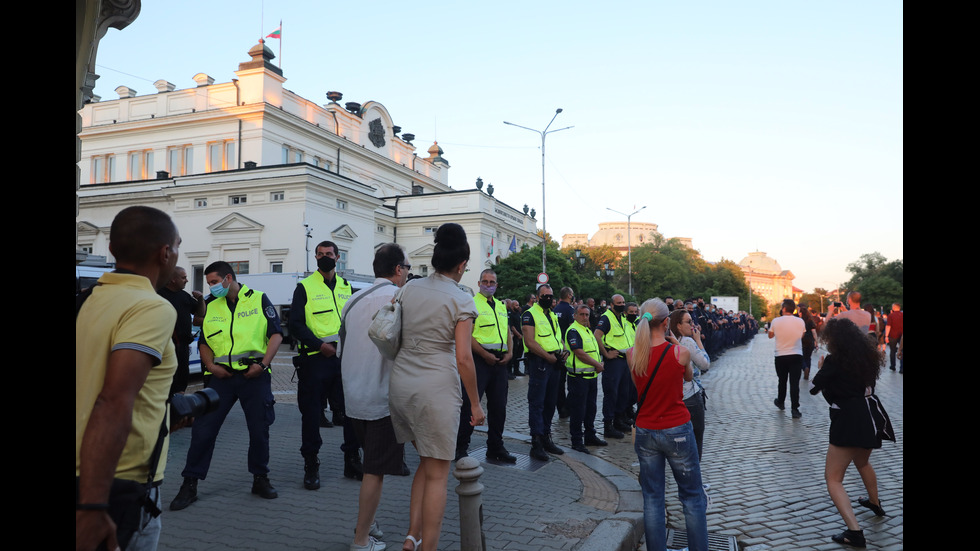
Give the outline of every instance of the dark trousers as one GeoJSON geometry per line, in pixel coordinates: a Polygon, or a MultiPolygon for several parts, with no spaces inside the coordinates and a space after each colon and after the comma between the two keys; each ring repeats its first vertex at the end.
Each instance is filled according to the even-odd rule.
{"type": "Polygon", "coordinates": [[[632,384],[629,373],[628,365],[624,357],[618,357],[614,359],[605,359],[604,364],[604,369],[602,373],[603,403],[602,409],[604,422],[612,422],[617,415],[621,414],[627,409],[630,399],[630,388],[632,384]]]}
{"type": "MultiPolygon", "coordinates": [[[[320,420],[323,410],[324,400],[328,397],[333,411],[344,414],[345,412],[340,360],[335,356],[327,358],[320,354],[315,354],[304,358],[302,367],[298,368],[298,383],[297,400],[301,415],[301,426],[302,442],[300,450],[303,455],[317,455],[322,445],[322,438],[320,434],[320,420]]],[[[358,451],[359,447],[353,428],[344,415],[344,442],[340,448],[346,453],[352,453],[358,451]]]]}
{"type": "Polygon", "coordinates": [[[205,480],[208,473],[213,454],[216,438],[225,419],[236,402],[240,402],[245,415],[249,436],[249,445],[247,455],[248,471],[254,475],[264,475],[269,473],[269,428],[275,419],[274,400],[271,389],[271,373],[264,371],[253,379],[244,378],[243,372],[237,372],[230,378],[220,379],[210,375],[205,385],[215,390],[220,398],[219,409],[195,418],[192,428],[191,442],[182,476],[205,480]]]}
{"type": "Polygon", "coordinates": [[[188,344],[175,340],[175,352],[177,363],[177,369],[175,373],[170,393],[171,395],[184,392],[188,386],[189,380],[189,357],[190,353],[188,344]]]}
{"type": "Polygon", "coordinates": [[[896,361],[899,342],[901,337],[897,338],[890,338],[889,341],[890,369],[894,370],[896,366],[896,361]]]}
{"type": "Polygon", "coordinates": [[[798,409],[800,405],[799,394],[799,383],[802,373],[803,359],[802,355],[787,355],[775,357],[775,368],[778,378],[778,388],[777,401],[781,404],[785,403],[787,380],[789,385],[791,404],[792,409],[798,409]]]}
{"type": "MultiPolygon", "coordinates": [[[[489,365],[480,357],[474,354],[474,360],[477,379],[477,387],[480,398],[487,397],[487,412],[488,434],[487,446],[489,450],[498,450],[504,448],[502,437],[506,416],[508,388],[508,364],[489,365]]],[[[471,403],[465,389],[462,393],[463,397],[457,441],[457,449],[465,451],[468,447],[474,428],[470,423],[471,419],[471,403]]]]}
{"type": "Polygon", "coordinates": [[[532,436],[543,436],[551,433],[552,420],[555,414],[559,376],[559,369],[565,368],[557,368],[538,356],[529,352],[526,356],[525,364],[528,378],[528,398],[529,428],[532,436]]]}
{"type": "Polygon", "coordinates": [[[583,376],[567,375],[568,392],[566,404],[569,412],[569,423],[571,440],[573,444],[582,444],[585,434],[595,434],[595,419],[597,412],[597,399],[598,381],[596,377],[587,378],[583,376]]]}

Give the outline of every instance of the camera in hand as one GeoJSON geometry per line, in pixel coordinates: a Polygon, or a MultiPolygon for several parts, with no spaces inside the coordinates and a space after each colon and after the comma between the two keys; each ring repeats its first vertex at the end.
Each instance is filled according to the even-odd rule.
{"type": "Polygon", "coordinates": [[[205,388],[192,394],[176,394],[171,397],[171,419],[172,423],[180,420],[186,417],[198,417],[217,409],[220,403],[220,399],[218,394],[213,388],[205,388]]]}

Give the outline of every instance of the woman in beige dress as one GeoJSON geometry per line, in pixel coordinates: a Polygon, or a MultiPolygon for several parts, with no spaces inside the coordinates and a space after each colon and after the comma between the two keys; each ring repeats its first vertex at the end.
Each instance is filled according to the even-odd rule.
{"type": "Polygon", "coordinates": [[[473,321],[477,316],[474,299],[457,286],[468,262],[470,251],[463,228],[456,223],[441,225],[436,234],[432,264],[436,274],[408,282],[395,297],[402,307],[402,343],[390,375],[389,402],[395,433],[399,442],[413,442],[421,459],[413,480],[410,501],[410,523],[403,550],[408,551],[437,549],[445,507],[450,463],[454,457],[462,398],[461,381],[472,403],[470,424],[481,425],[485,418],[478,395],[471,346],[473,321]]]}

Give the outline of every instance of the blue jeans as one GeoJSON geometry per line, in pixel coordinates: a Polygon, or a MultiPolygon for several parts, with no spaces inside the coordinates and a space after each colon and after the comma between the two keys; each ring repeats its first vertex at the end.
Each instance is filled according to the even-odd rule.
{"type": "Polygon", "coordinates": [[[706,512],[707,501],[703,488],[697,448],[692,423],[688,422],[680,426],[668,429],[654,430],[636,427],[635,449],[640,463],[640,482],[644,505],[644,526],[648,551],[666,551],[666,535],[665,464],[669,463],[678,488],[678,495],[683,507],[690,551],[708,551],[706,512]]]}

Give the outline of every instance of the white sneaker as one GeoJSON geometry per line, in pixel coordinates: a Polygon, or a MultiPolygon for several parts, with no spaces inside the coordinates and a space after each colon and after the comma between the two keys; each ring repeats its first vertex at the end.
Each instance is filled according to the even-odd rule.
{"type": "Polygon", "coordinates": [[[369,536],[373,537],[379,540],[383,537],[384,534],[380,528],[376,520],[370,525],[369,531],[369,536]]]}
{"type": "Polygon", "coordinates": [[[349,546],[350,551],[382,551],[386,549],[386,543],[379,541],[373,537],[369,535],[369,542],[365,545],[358,545],[354,543],[349,546]]]}

